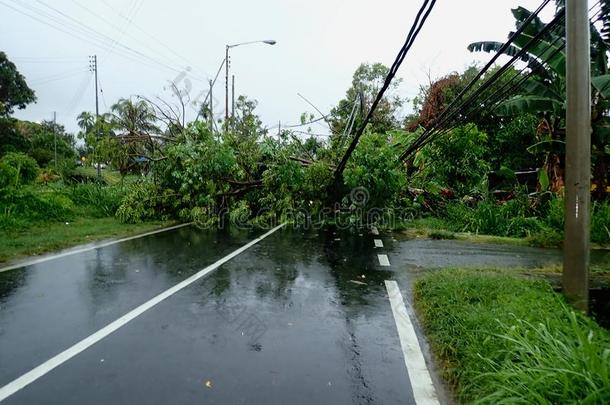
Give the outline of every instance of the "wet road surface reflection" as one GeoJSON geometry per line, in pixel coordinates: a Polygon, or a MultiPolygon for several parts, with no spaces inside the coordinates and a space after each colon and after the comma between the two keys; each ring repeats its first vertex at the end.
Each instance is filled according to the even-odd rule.
{"type": "MultiPolygon", "coordinates": [[[[309,403],[412,403],[407,374],[383,281],[394,275],[379,268],[372,240],[368,235],[334,233],[331,229],[313,234],[284,229],[228,262],[207,277],[172,296],[100,342],[9,398],[5,403],[36,403],[51,399],[63,403],[309,403]]],[[[40,268],[0,275],[2,304],[0,311],[0,363],[9,365],[0,374],[4,384],[159,292],[246,242],[248,234],[216,236],[193,229],[183,229],[177,234],[169,233],[154,242],[143,240],[135,246],[90,252],[86,257],[66,258],[40,268]]]]}

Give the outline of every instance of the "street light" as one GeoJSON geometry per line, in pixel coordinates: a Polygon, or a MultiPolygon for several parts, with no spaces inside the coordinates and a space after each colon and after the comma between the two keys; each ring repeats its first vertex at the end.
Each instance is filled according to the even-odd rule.
{"type": "Polygon", "coordinates": [[[226,45],[225,68],[226,68],[225,83],[226,96],[225,101],[225,130],[228,130],[229,110],[229,66],[230,62],[229,55],[229,49],[240,46],[258,43],[262,43],[270,45],[275,45],[277,42],[274,40],[257,40],[259,41],[254,41],[239,43],[238,44],[226,45]]]}

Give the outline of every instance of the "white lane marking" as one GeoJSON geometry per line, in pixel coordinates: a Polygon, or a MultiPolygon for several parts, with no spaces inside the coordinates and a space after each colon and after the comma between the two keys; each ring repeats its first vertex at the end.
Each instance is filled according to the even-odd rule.
{"type": "Polygon", "coordinates": [[[437,395],[414,329],[406,308],[400,291],[396,281],[390,281],[386,280],[385,283],[398,332],[401,346],[411,385],[415,401],[417,405],[440,404],[437,395]]]}
{"type": "Polygon", "coordinates": [[[98,244],[94,244],[91,246],[66,251],[62,253],[51,255],[46,255],[38,259],[28,260],[11,265],[6,267],[0,268],[0,273],[3,272],[29,266],[64,257],[89,251],[132,240],[181,228],[192,225],[192,223],[187,223],[165,228],[164,228],[133,236],[98,244]]]}
{"type": "Polygon", "coordinates": [[[377,227],[374,226],[371,228],[371,232],[372,234],[377,236],[378,234],[379,236],[379,232],[377,227]]]}
{"type": "Polygon", "coordinates": [[[286,224],[282,224],[257,238],[195,274],[156,296],[147,302],[143,304],[62,352],[45,362],[9,383],[0,389],[0,402],[17,392],[72,358],[108,336],[137,317],[166,299],[200,279],[227,262],[282,228],[286,224]]]}
{"type": "Polygon", "coordinates": [[[376,248],[383,248],[384,246],[383,241],[379,239],[374,239],[374,243],[376,248]]]}
{"type": "Polygon", "coordinates": [[[387,267],[391,266],[390,265],[389,259],[387,255],[383,254],[378,254],[378,259],[380,266],[387,267]]]}

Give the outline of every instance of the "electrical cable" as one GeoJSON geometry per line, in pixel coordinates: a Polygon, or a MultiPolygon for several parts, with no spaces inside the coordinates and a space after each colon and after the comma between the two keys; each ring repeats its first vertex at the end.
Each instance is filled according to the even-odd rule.
{"type": "MultiPolygon", "coordinates": [[[[8,4],[4,1],[0,0],[0,4],[17,12],[33,19],[41,23],[64,33],[70,36],[95,45],[109,52],[108,42],[112,43],[113,39],[104,34],[101,34],[64,13],[51,6],[41,3],[50,9],[55,10],[59,14],[60,18],[46,11],[26,3],[14,1],[16,6],[8,4]],[[65,19],[60,19],[63,14],[65,19]]],[[[124,44],[120,44],[120,49],[111,50],[112,53],[150,67],[157,66],[179,73],[182,71],[167,64],[158,61],[124,44]]],[[[194,77],[197,80],[201,81],[202,79],[194,77]]]]}
{"type": "MultiPolygon", "coordinates": [[[[462,112],[461,117],[456,121],[448,123],[450,124],[439,125],[424,133],[411,146],[401,157],[403,160],[413,152],[435,140],[437,138],[445,134],[451,129],[463,124],[476,115],[486,110],[493,110],[507,98],[524,85],[536,73],[536,69],[529,63],[500,88],[488,96],[485,100],[474,105],[473,100],[478,93],[470,97],[466,102],[462,103],[452,115],[458,112],[462,112]],[[513,85],[509,90],[505,89],[517,78],[521,78],[517,84],[513,85]],[[529,67],[530,71],[527,75],[522,76],[523,72],[529,67]],[[463,112],[464,107],[469,107],[469,109],[463,112]]],[[[561,35],[546,47],[547,48],[541,56],[540,67],[546,65],[565,49],[565,42],[562,37],[565,34],[565,25],[559,25],[564,31],[556,34],[561,35]],[[546,59],[544,55],[551,50],[553,51],[546,59]],[[554,46],[557,41],[561,42],[561,46],[554,46]]],[[[563,9],[558,13],[561,17],[554,24],[550,23],[544,28],[554,28],[553,25],[562,24],[565,18],[564,10],[563,9]]],[[[602,1],[598,1],[595,5],[590,8],[589,12],[592,12],[602,1]]],[[[513,60],[506,65],[512,65],[513,60]]],[[[603,13],[603,6],[600,12],[603,13]]],[[[444,111],[448,112],[448,108],[444,111]]]]}
{"type": "MultiPolygon", "coordinates": [[[[522,58],[530,48],[537,44],[540,39],[545,35],[565,17],[565,11],[563,8],[553,19],[549,24],[548,24],[533,37],[511,58],[509,62],[504,65],[498,70],[470,96],[470,98],[456,106],[453,102],[444,111],[436,121],[438,121],[432,128],[427,130],[417,139],[411,145],[400,157],[402,161],[415,150],[420,149],[420,143],[433,134],[435,130],[443,125],[450,120],[454,118],[460,111],[494,83],[518,60],[522,60],[522,58]],[[453,107],[452,111],[448,108],[453,107]]],[[[474,82],[471,82],[472,86],[468,85],[471,89],[474,85],[474,82]]],[[[514,42],[514,35],[512,39],[514,42]]]]}
{"type": "Polygon", "coordinates": [[[359,128],[342,159],[336,169],[334,174],[335,180],[335,185],[331,186],[336,190],[339,188],[334,186],[340,182],[344,170],[350,157],[357,145],[379,103],[383,97],[387,89],[390,85],[397,71],[424,25],[436,3],[436,0],[424,0],[422,5],[411,28],[404,45],[399,52],[385,80],[384,84],[378,94],[362,124],[359,128]]]}

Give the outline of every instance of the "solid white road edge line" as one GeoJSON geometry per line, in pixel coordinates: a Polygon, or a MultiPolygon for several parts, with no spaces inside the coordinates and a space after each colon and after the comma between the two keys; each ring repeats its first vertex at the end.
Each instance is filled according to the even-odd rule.
{"type": "Polygon", "coordinates": [[[396,281],[390,281],[386,280],[385,283],[398,332],[401,346],[411,385],[415,401],[417,405],[440,404],[427,367],[414,329],[403,300],[400,290],[396,281]]]}
{"type": "Polygon", "coordinates": [[[389,259],[387,255],[383,254],[378,254],[378,259],[380,266],[387,267],[391,266],[390,265],[389,259]]]}
{"type": "Polygon", "coordinates": [[[33,265],[60,258],[97,249],[120,243],[153,235],[181,228],[192,225],[192,223],[188,223],[160,229],[137,235],[94,245],[72,250],[57,254],[45,256],[38,259],[28,260],[23,262],[19,262],[6,267],[0,268],[0,272],[3,272],[19,268],[33,265]]]}
{"type": "Polygon", "coordinates": [[[383,248],[384,246],[383,241],[380,239],[374,239],[374,244],[376,248],[383,248]]]}
{"type": "Polygon", "coordinates": [[[162,293],[143,304],[79,342],[11,382],[0,389],[0,402],[22,389],[67,361],[111,334],[137,317],[166,299],[200,279],[219,267],[285,226],[285,223],[276,227],[214,263],[162,293]]]}

